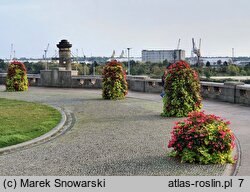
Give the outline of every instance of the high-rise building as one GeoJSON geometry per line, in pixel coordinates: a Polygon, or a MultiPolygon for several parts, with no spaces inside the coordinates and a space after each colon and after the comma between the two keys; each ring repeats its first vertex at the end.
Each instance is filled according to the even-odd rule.
{"type": "Polygon", "coordinates": [[[155,63],[164,62],[162,61],[166,60],[171,63],[181,60],[185,60],[185,51],[180,49],[176,50],[142,50],[142,62],[148,62],[155,63]]]}

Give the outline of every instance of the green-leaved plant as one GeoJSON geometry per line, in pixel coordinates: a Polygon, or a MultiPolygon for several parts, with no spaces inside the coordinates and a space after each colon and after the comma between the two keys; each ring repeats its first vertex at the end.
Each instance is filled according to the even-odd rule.
{"type": "Polygon", "coordinates": [[[108,63],[107,63],[103,70],[103,80],[102,95],[104,99],[113,99],[115,100],[120,99],[124,99],[128,91],[128,87],[126,79],[126,75],[122,67],[122,64],[117,62],[118,61],[114,60],[108,63]]]}
{"type": "Polygon", "coordinates": [[[235,146],[235,138],[232,132],[228,126],[230,123],[229,121],[225,121],[219,117],[212,114],[207,116],[204,112],[190,112],[186,120],[177,122],[173,129],[171,139],[169,142],[168,147],[174,150],[168,155],[180,158],[182,162],[196,163],[205,164],[215,164],[234,163],[234,160],[232,156],[232,151],[235,146]]]}
{"type": "Polygon", "coordinates": [[[6,91],[24,91],[28,90],[28,80],[26,72],[26,68],[24,64],[20,62],[16,61],[14,61],[9,65],[8,70],[6,81],[6,91]]]}
{"type": "Polygon", "coordinates": [[[184,61],[179,61],[173,64],[168,68],[168,72],[165,81],[165,95],[163,98],[163,111],[162,116],[171,117],[186,117],[190,111],[199,111],[201,108],[201,103],[200,84],[199,79],[197,74],[194,70],[190,68],[189,64],[184,61]]]}

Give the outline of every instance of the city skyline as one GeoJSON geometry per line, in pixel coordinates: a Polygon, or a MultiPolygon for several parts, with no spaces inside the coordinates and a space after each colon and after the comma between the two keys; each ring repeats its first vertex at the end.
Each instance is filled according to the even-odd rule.
{"type": "Polygon", "coordinates": [[[26,57],[41,58],[49,42],[50,46],[48,52],[48,57],[53,56],[56,49],[56,44],[62,39],[68,39],[73,46],[72,51],[74,54],[78,48],[80,57],[83,51],[86,56],[111,56],[113,51],[116,50],[117,55],[128,47],[132,47],[131,56],[141,56],[142,49],[176,49],[179,37],[181,39],[180,48],[186,51],[186,57],[190,56],[192,45],[192,37],[197,40],[202,39],[201,52],[203,56],[232,56],[232,48],[235,48],[235,56],[250,56],[250,48],[249,44],[250,40],[250,22],[249,24],[250,15],[248,8],[250,4],[247,0],[211,0],[208,2],[202,2],[198,0],[191,0],[187,1],[183,0],[176,1],[162,0],[123,0],[107,0],[103,1],[99,0],[83,0],[61,1],[57,0],[51,1],[46,0],[40,1],[24,0],[20,1],[14,0],[0,0],[0,19],[2,26],[0,41],[0,58],[9,58],[12,42],[17,57],[26,57]]]}

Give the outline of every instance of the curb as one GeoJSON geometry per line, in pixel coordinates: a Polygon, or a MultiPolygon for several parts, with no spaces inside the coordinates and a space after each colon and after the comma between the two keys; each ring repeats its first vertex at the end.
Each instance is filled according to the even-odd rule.
{"type": "Polygon", "coordinates": [[[237,162],[236,162],[234,171],[232,175],[232,176],[236,176],[238,173],[239,169],[241,165],[241,158],[242,154],[241,147],[239,139],[235,136],[236,140],[237,152],[237,162]]]}
{"type": "Polygon", "coordinates": [[[239,170],[239,168],[241,164],[241,148],[239,139],[237,138],[235,134],[234,133],[235,138],[236,148],[233,152],[232,155],[235,156],[236,154],[237,158],[236,163],[234,164],[227,164],[224,172],[222,175],[223,176],[236,176],[239,170]]]}
{"type": "Polygon", "coordinates": [[[74,117],[72,113],[65,111],[61,108],[57,106],[50,106],[58,110],[61,114],[62,118],[59,124],[51,130],[48,132],[38,137],[28,141],[18,144],[6,147],[0,149],[0,155],[8,154],[13,152],[28,148],[28,147],[43,143],[50,140],[55,137],[64,133],[70,128],[71,128],[74,123],[74,117]]]}

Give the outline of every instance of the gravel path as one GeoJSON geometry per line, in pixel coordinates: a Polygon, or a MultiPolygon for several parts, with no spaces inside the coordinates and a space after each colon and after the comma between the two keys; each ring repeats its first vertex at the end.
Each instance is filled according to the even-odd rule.
{"type": "Polygon", "coordinates": [[[156,95],[130,93],[127,99],[120,101],[112,101],[102,100],[100,90],[42,88],[32,87],[28,92],[16,93],[10,93],[4,92],[4,87],[0,85],[0,97],[30,101],[34,101],[57,106],[72,111],[76,118],[76,122],[72,129],[60,136],[50,141],[31,148],[5,155],[0,155],[0,175],[177,175],[220,175],[224,173],[225,165],[202,165],[182,164],[178,161],[166,156],[168,150],[167,143],[170,138],[170,132],[175,121],[180,120],[176,118],[162,118],[160,115],[162,108],[162,104],[156,95]],[[135,98],[144,96],[142,99],[135,98]]]}

